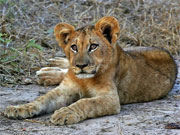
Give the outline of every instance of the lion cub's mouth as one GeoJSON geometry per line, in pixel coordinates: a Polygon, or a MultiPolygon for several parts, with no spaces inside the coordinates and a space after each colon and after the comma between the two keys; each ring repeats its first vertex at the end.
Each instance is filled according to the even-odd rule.
{"type": "Polygon", "coordinates": [[[80,73],[76,74],[76,77],[82,79],[91,78],[95,76],[96,72],[97,71],[93,71],[90,73],[86,73],[88,72],[81,71],[80,73]]]}
{"type": "Polygon", "coordinates": [[[79,73],[81,74],[77,74],[76,77],[82,79],[91,78],[95,76],[95,74],[91,74],[83,73],[79,73]]]}
{"type": "Polygon", "coordinates": [[[90,78],[94,77],[97,72],[98,68],[94,66],[88,67],[84,67],[86,68],[81,69],[77,67],[73,66],[72,69],[74,73],[77,78],[82,79],[90,78]]]}

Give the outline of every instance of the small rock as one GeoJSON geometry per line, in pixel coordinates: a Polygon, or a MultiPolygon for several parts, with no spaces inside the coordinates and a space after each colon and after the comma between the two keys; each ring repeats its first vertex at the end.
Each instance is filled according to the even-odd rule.
{"type": "Polygon", "coordinates": [[[176,99],[180,99],[180,95],[174,95],[173,97],[176,99]]]}
{"type": "Polygon", "coordinates": [[[28,78],[24,78],[23,81],[23,83],[27,85],[28,84],[32,84],[32,79],[28,78]]]}
{"type": "Polygon", "coordinates": [[[176,123],[169,123],[164,127],[167,129],[180,129],[180,123],[178,122],[176,123]]]}

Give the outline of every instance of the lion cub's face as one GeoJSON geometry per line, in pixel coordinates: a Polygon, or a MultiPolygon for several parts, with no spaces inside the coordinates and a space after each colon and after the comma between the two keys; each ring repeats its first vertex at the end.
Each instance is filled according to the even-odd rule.
{"type": "Polygon", "coordinates": [[[113,51],[117,37],[119,33],[119,27],[118,22],[115,18],[111,17],[104,17],[104,18],[98,21],[95,25],[96,26],[88,26],[75,30],[75,28],[69,24],[63,23],[58,24],[55,28],[55,34],[56,38],[59,43],[59,45],[63,48],[66,55],[69,60],[70,64],[70,68],[78,78],[90,78],[94,77],[100,70],[101,72],[111,65],[110,64],[113,56],[113,51]]]}
{"type": "Polygon", "coordinates": [[[75,35],[70,42],[68,46],[69,53],[70,57],[69,58],[71,67],[73,71],[78,78],[89,78],[94,77],[98,70],[103,60],[104,52],[106,50],[103,45],[104,45],[93,29],[93,27],[85,27],[81,29],[76,31],[75,35]]]}

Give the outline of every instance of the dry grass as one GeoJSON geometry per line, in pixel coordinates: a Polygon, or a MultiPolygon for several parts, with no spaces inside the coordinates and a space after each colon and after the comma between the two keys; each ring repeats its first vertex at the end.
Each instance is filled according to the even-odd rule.
{"type": "Polygon", "coordinates": [[[156,46],[165,48],[175,55],[180,55],[180,1],[178,0],[105,0],[76,0],[72,1],[68,0],[64,1],[60,0],[0,0],[0,85],[6,86],[10,84],[23,84],[23,78],[32,77],[38,68],[46,65],[47,59],[61,54],[56,53],[57,51],[61,52],[55,41],[53,34],[53,27],[60,22],[67,22],[77,27],[81,26],[88,23],[93,23],[103,16],[108,15],[114,16],[118,19],[121,26],[121,35],[119,41],[122,47],[137,46],[156,46]]]}

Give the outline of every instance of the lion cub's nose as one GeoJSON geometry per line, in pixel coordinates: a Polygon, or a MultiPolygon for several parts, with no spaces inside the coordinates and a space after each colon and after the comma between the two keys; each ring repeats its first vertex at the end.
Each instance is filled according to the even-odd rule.
{"type": "Polygon", "coordinates": [[[76,66],[80,68],[81,69],[82,69],[88,66],[88,64],[76,64],[76,66]]]}

